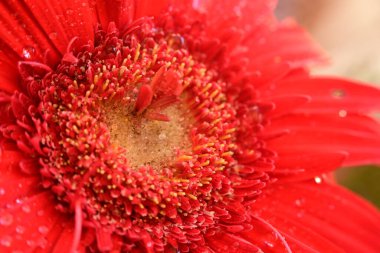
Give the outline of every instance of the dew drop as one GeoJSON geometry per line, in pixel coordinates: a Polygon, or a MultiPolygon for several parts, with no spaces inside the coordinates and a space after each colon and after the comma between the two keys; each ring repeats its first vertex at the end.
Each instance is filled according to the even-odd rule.
{"type": "Polygon", "coordinates": [[[22,54],[23,58],[29,60],[27,59],[32,59],[35,53],[35,48],[31,46],[27,46],[22,49],[22,54]]]}
{"type": "Polygon", "coordinates": [[[175,49],[179,49],[183,47],[184,47],[185,43],[185,38],[180,35],[176,34],[172,34],[169,38],[169,43],[171,47],[175,49]]]}
{"type": "Polygon", "coordinates": [[[270,248],[274,248],[274,244],[272,242],[266,241],[264,242],[266,246],[270,248]]]}
{"type": "Polygon", "coordinates": [[[0,189],[0,196],[6,195],[5,194],[5,189],[1,188],[0,189]]]}
{"type": "Polygon", "coordinates": [[[23,203],[23,199],[20,199],[18,198],[14,201],[18,204],[22,204],[23,203]]]}
{"type": "Polygon", "coordinates": [[[0,244],[5,247],[10,247],[12,243],[12,237],[10,236],[3,236],[0,241],[0,244]]]}
{"type": "Polygon", "coordinates": [[[146,247],[148,248],[152,248],[153,247],[153,243],[149,241],[149,242],[146,243],[146,247]]]}
{"type": "Polygon", "coordinates": [[[40,238],[37,243],[40,248],[45,249],[48,243],[48,241],[44,238],[40,238]]]}
{"type": "Polygon", "coordinates": [[[57,39],[58,35],[58,33],[54,32],[50,33],[48,34],[50,35],[48,35],[51,40],[53,40],[57,39]]]}
{"type": "Polygon", "coordinates": [[[314,179],[315,183],[319,184],[322,183],[322,178],[320,177],[315,177],[314,179]]]}
{"type": "Polygon", "coordinates": [[[13,216],[10,214],[3,214],[0,218],[0,224],[4,226],[10,226],[13,222],[13,216]]]}
{"type": "Polygon", "coordinates": [[[193,0],[192,2],[192,6],[195,10],[196,9],[200,8],[201,4],[200,5],[200,0],[193,0]]]}
{"type": "Polygon", "coordinates": [[[300,211],[296,213],[296,215],[298,218],[302,218],[304,216],[305,212],[304,211],[300,211]]]}
{"type": "Polygon", "coordinates": [[[16,233],[21,234],[23,234],[25,231],[25,227],[21,226],[17,226],[15,230],[16,230],[16,233]]]}
{"type": "Polygon", "coordinates": [[[341,99],[342,98],[346,95],[345,91],[340,89],[335,89],[337,90],[333,90],[331,94],[332,96],[333,97],[337,99],[341,99]]]}
{"type": "Polygon", "coordinates": [[[40,216],[40,217],[44,215],[46,213],[42,210],[41,210],[37,212],[37,215],[40,216]]]}
{"type": "Polygon", "coordinates": [[[28,240],[27,239],[26,244],[31,247],[35,245],[35,241],[33,240],[28,240]]]}
{"type": "Polygon", "coordinates": [[[21,208],[23,212],[28,213],[32,212],[31,211],[31,209],[29,205],[23,205],[21,208]]]}
{"type": "Polygon", "coordinates": [[[294,200],[296,201],[294,202],[297,207],[301,207],[304,203],[304,199],[296,199],[298,200],[294,200]]]}
{"type": "Polygon", "coordinates": [[[345,110],[340,110],[338,113],[340,118],[341,116],[343,118],[347,116],[347,111],[345,110]]]}
{"type": "Polygon", "coordinates": [[[39,225],[38,230],[41,234],[47,234],[49,230],[48,227],[44,226],[40,226],[39,225]]]}
{"type": "Polygon", "coordinates": [[[67,9],[69,10],[66,10],[66,14],[69,15],[71,15],[75,12],[71,9],[67,9]]]}

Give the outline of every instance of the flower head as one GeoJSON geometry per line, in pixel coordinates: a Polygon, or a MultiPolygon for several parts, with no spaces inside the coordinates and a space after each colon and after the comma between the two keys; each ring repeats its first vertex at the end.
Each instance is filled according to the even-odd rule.
{"type": "Polygon", "coordinates": [[[376,209],[336,185],[329,173],[340,166],[379,162],[380,135],[378,122],[369,116],[376,109],[380,93],[378,89],[342,79],[311,77],[307,67],[325,60],[319,50],[292,20],[277,21],[272,13],[276,1],[248,1],[71,1],[63,2],[17,1],[1,4],[0,103],[1,176],[0,181],[0,246],[3,252],[34,250],[49,252],[334,252],[354,251],[377,252],[380,246],[375,235],[379,232],[380,216],[376,209]]]}

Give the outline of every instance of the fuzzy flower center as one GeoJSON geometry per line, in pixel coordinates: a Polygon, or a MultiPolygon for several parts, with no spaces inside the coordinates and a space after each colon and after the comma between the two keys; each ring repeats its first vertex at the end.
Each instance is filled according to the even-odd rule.
{"type": "Polygon", "coordinates": [[[166,116],[165,120],[157,120],[147,119],[142,116],[128,114],[123,108],[116,105],[110,105],[106,107],[105,112],[106,123],[110,132],[111,143],[112,143],[125,149],[125,156],[130,167],[136,169],[145,166],[150,166],[154,168],[159,168],[173,163],[177,154],[182,151],[190,152],[191,148],[191,142],[189,136],[190,122],[188,112],[181,106],[176,104],[165,109],[162,113],[166,116]]]}

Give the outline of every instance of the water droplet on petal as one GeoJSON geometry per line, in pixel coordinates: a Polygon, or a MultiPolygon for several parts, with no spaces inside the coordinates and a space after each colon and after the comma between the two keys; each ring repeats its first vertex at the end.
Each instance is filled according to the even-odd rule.
{"type": "Polygon", "coordinates": [[[48,241],[44,238],[40,238],[37,243],[40,248],[45,249],[48,243],[48,241]]]}
{"type": "Polygon", "coordinates": [[[319,184],[322,183],[322,178],[320,177],[315,177],[314,179],[315,183],[319,184]]]}
{"type": "Polygon", "coordinates": [[[4,226],[10,226],[13,222],[13,216],[10,214],[6,214],[8,213],[1,215],[0,218],[0,224],[4,226]]]}
{"type": "Polygon", "coordinates": [[[23,205],[21,208],[23,212],[28,213],[32,212],[31,211],[31,209],[29,205],[23,205]]]}
{"type": "Polygon", "coordinates": [[[338,112],[339,116],[343,118],[347,116],[347,111],[345,110],[341,110],[338,112]]]}
{"type": "Polygon", "coordinates": [[[147,248],[152,248],[153,247],[153,243],[151,242],[147,242],[146,245],[147,248]]]}
{"type": "Polygon", "coordinates": [[[192,2],[192,6],[195,10],[196,9],[200,8],[200,0],[193,0],[192,2]]]}
{"type": "Polygon", "coordinates": [[[51,32],[53,33],[49,33],[49,35],[48,35],[50,39],[54,40],[57,39],[58,35],[56,32],[51,32]]]}
{"type": "Polygon", "coordinates": [[[26,242],[28,246],[32,246],[31,247],[35,245],[35,241],[33,240],[27,240],[26,242]]]}
{"type": "Polygon", "coordinates": [[[75,12],[71,9],[67,9],[69,10],[66,10],[66,14],[69,15],[71,15],[75,12]]]}
{"type": "Polygon", "coordinates": [[[175,49],[179,49],[183,47],[184,47],[185,43],[185,38],[180,35],[176,34],[172,34],[169,39],[169,43],[171,47],[175,49]]]}
{"type": "Polygon", "coordinates": [[[23,58],[28,60],[33,58],[35,53],[35,48],[31,46],[27,46],[22,49],[22,54],[23,58]]]}
{"type": "Polygon", "coordinates": [[[25,231],[25,227],[21,226],[17,226],[15,230],[16,230],[16,233],[21,234],[23,234],[25,231]]]}
{"type": "Polygon", "coordinates": [[[333,97],[337,99],[341,99],[342,98],[346,95],[345,91],[340,89],[335,89],[337,90],[333,90],[331,94],[332,96],[333,97]]]}
{"type": "Polygon", "coordinates": [[[15,200],[17,204],[22,204],[23,202],[23,200],[18,198],[15,200]]]}
{"type": "Polygon", "coordinates": [[[3,236],[0,241],[0,243],[1,245],[6,247],[10,247],[12,243],[12,237],[10,236],[3,236]]]}
{"type": "Polygon", "coordinates": [[[38,230],[41,234],[47,234],[49,230],[48,227],[44,226],[40,226],[39,225],[38,230]]]}
{"type": "Polygon", "coordinates": [[[264,242],[266,246],[270,248],[274,248],[274,244],[272,242],[266,241],[264,242]]]}
{"type": "Polygon", "coordinates": [[[296,201],[295,199],[295,204],[297,207],[301,207],[304,203],[304,199],[297,199],[296,201]]]}
{"type": "Polygon", "coordinates": [[[297,212],[296,216],[299,218],[302,218],[304,216],[305,212],[304,211],[301,211],[297,212]]]}
{"type": "Polygon", "coordinates": [[[40,217],[44,215],[46,213],[42,210],[41,210],[37,212],[37,215],[40,216],[40,217]]]}
{"type": "Polygon", "coordinates": [[[5,189],[1,188],[0,189],[0,196],[6,195],[5,194],[5,189]]]}

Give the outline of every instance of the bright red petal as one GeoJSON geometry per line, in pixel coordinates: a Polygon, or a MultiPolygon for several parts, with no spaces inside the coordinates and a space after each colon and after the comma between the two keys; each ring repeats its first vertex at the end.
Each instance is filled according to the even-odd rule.
{"type": "Polygon", "coordinates": [[[380,243],[377,236],[380,232],[380,216],[378,211],[373,207],[351,193],[339,187],[323,183],[318,184],[313,182],[285,185],[269,188],[251,207],[257,215],[267,220],[292,242],[300,246],[306,245],[317,251],[324,252],[340,252],[335,250],[328,244],[334,244],[338,247],[348,252],[366,252],[371,253],[379,252],[380,248],[380,243]],[[330,241],[326,246],[330,250],[322,250],[324,246],[318,243],[321,237],[330,241]]]}
{"type": "Polygon", "coordinates": [[[327,152],[327,153],[339,151],[343,151],[348,153],[348,158],[344,164],[348,166],[362,164],[380,163],[380,158],[378,154],[380,153],[380,140],[377,135],[362,133],[353,133],[343,130],[330,131],[305,129],[301,129],[275,139],[268,140],[267,145],[268,148],[280,154],[290,152],[294,153],[311,152],[327,152]]]}
{"type": "Polygon", "coordinates": [[[9,252],[9,248],[15,251],[30,252],[38,248],[46,248],[50,242],[47,241],[47,237],[50,231],[58,224],[62,225],[63,219],[59,212],[55,209],[53,204],[55,200],[49,193],[45,192],[29,197],[20,200],[15,203],[7,203],[7,205],[0,210],[0,235],[2,236],[2,240],[0,244],[0,252],[9,252]]]}
{"type": "Polygon", "coordinates": [[[304,180],[313,178],[319,175],[333,171],[341,166],[343,162],[346,158],[347,154],[343,152],[327,153],[308,152],[306,151],[302,152],[290,153],[285,151],[282,153],[278,154],[278,158],[276,160],[276,169],[271,174],[278,178],[283,182],[304,180]]]}
{"type": "Polygon", "coordinates": [[[42,1],[26,0],[25,4],[34,17],[37,22],[42,29],[42,32],[47,35],[56,48],[63,54],[72,38],[77,37],[85,44],[89,39],[93,41],[95,21],[93,13],[87,1],[64,0],[62,1],[52,1],[46,0],[42,1]]]}
{"type": "Polygon", "coordinates": [[[262,38],[258,40],[253,41],[251,47],[255,50],[250,50],[249,55],[251,60],[251,64],[255,64],[257,62],[267,62],[273,59],[278,62],[285,62],[290,63],[292,67],[297,67],[301,66],[304,67],[312,63],[326,63],[326,58],[321,49],[314,43],[309,35],[294,21],[290,19],[288,19],[281,22],[274,31],[272,31],[262,38]]]}
{"type": "Polygon", "coordinates": [[[333,78],[297,78],[295,79],[290,79],[278,82],[269,89],[266,89],[261,95],[265,97],[268,96],[273,96],[297,94],[309,95],[312,99],[310,103],[299,110],[301,112],[312,113],[310,112],[327,113],[335,113],[337,114],[344,109],[347,113],[362,112],[367,112],[376,109],[376,106],[380,98],[380,89],[369,85],[365,85],[351,81],[333,78]]]}

